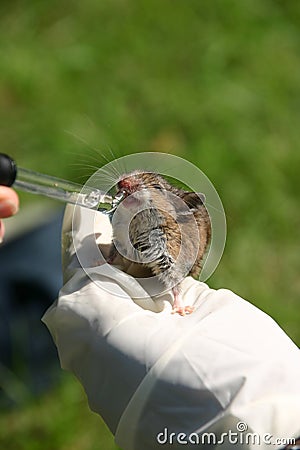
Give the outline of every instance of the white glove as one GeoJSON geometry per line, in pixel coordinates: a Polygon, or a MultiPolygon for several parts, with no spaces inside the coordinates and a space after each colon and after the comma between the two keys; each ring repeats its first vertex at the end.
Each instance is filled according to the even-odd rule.
{"type": "Polygon", "coordinates": [[[146,291],[135,278],[106,264],[98,265],[89,224],[93,221],[98,238],[107,250],[111,234],[109,221],[105,215],[76,207],[72,232],[72,207],[67,207],[63,229],[63,257],[65,284],[56,303],[50,307],[43,318],[50,331],[57,346],[62,368],[72,371],[81,382],[86,392],[91,409],[101,415],[114,435],[117,443],[124,450],[147,450],[159,448],[195,448],[195,444],[219,441],[214,448],[255,448],[264,449],[285,447],[285,442],[276,439],[292,438],[300,435],[300,365],[299,350],[271,318],[227,289],[212,290],[205,284],[188,277],[182,284],[182,295],[186,304],[194,305],[196,311],[184,317],[172,313],[172,296],[168,293],[155,300],[151,299],[151,289],[158,287],[149,285],[146,291]],[[248,438],[238,433],[247,427],[248,438]],[[240,444],[233,443],[235,436],[240,444]],[[201,433],[214,433],[205,436],[201,433]]]}

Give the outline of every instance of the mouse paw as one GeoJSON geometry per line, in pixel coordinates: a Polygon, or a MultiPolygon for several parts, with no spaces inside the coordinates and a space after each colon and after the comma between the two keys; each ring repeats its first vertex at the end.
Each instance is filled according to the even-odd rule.
{"type": "Polygon", "coordinates": [[[194,311],[194,307],[190,306],[175,306],[175,304],[172,310],[172,314],[176,314],[177,313],[182,316],[184,316],[190,314],[194,311]]]}
{"type": "Polygon", "coordinates": [[[194,311],[194,307],[192,306],[185,305],[180,293],[178,286],[177,286],[172,289],[174,297],[174,302],[172,310],[172,314],[178,313],[179,315],[184,316],[190,314],[194,311]]]}

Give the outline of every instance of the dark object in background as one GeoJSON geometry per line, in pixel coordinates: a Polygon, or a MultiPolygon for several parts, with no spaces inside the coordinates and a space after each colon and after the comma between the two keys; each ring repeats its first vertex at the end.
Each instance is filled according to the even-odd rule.
{"type": "Polygon", "coordinates": [[[0,406],[9,406],[23,401],[31,396],[40,394],[58,380],[61,373],[55,347],[47,329],[41,321],[42,315],[55,299],[62,284],[60,239],[63,213],[61,212],[53,217],[53,219],[35,228],[0,247],[0,393],[0,406]]]}

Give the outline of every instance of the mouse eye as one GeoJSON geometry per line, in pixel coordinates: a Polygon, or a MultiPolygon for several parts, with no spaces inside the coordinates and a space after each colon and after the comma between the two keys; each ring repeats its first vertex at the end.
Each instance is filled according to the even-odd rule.
{"type": "Polygon", "coordinates": [[[163,189],[161,185],[157,184],[153,184],[152,187],[153,188],[161,190],[163,189]]]}

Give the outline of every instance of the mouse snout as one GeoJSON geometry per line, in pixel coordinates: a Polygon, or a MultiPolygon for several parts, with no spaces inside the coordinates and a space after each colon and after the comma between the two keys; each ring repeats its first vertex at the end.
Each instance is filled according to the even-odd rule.
{"type": "Polygon", "coordinates": [[[131,178],[124,178],[118,182],[118,186],[119,192],[121,192],[125,194],[125,195],[129,195],[133,193],[137,190],[138,187],[136,182],[131,178]]]}
{"type": "Polygon", "coordinates": [[[128,192],[130,191],[131,185],[130,181],[127,179],[123,179],[118,182],[118,187],[119,191],[123,191],[128,192]]]}

